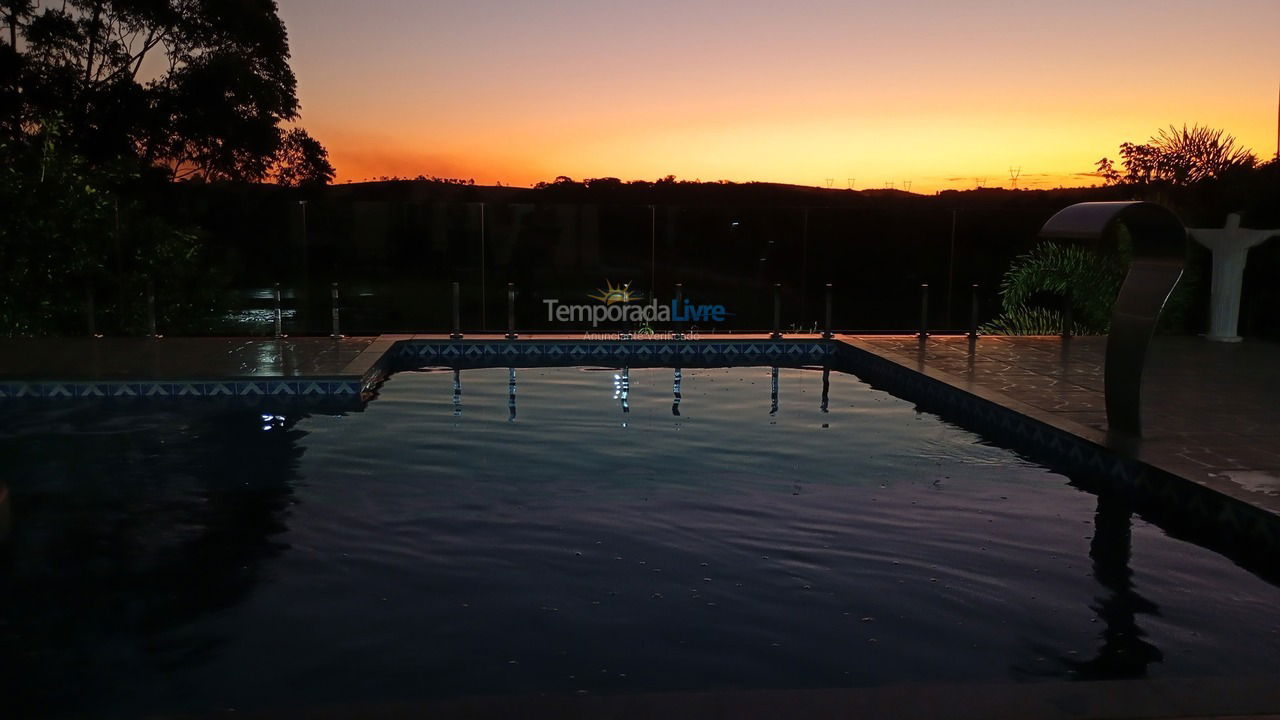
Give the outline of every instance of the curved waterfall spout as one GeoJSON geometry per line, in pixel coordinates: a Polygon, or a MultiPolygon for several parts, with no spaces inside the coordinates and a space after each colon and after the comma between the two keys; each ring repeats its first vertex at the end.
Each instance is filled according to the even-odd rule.
{"type": "Polygon", "coordinates": [[[1105,366],[1105,400],[1109,430],[1128,436],[1141,436],[1141,384],[1147,351],[1161,312],[1182,274],[1186,251],[1187,231],[1171,211],[1157,204],[1145,202],[1090,202],[1069,206],[1049,219],[1041,229],[1040,236],[1049,239],[1097,241],[1112,234],[1121,223],[1127,228],[1132,239],[1133,255],[1128,272],[1115,303],[1107,342],[1105,366]]]}

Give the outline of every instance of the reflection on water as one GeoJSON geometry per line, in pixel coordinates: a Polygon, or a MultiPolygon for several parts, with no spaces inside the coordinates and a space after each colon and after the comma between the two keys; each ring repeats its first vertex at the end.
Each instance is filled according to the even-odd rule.
{"type": "Polygon", "coordinates": [[[0,545],[8,539],[11,523],[11,516],[8,485],[0,478],[0,545]]]}
{"type": "MultiPolygon", "coordinates": [[[[1148,640],[1148,634],[1137,621],[1139,616],[1160,617],[1160,608],[1140,593],[1133,582],[1132,555],[1133,518],[1129,499],[1112,489],[1098,493],[1092,524],[1093,532],[1088,551],[1092,576],[1101,594],[1094,596],[1088,605],[1090,612],[1099,628],[1096,634],[1099,643],[1095,651],[1065,653],[1060,649],[1033,642],[1039,653],[1055,657],[1059,667],[1075,680],[1108,680],[1147,677],[1151,665],[1164,661],[1164,653],[1148,640]]],[[[1061,674],[1054,668],[1020,666],[1011,668],[1015,678],[1055,677],[1061,674]]]]}
{"type": "Polygon", "coordinates": [[[461,373],[460,369],[454,369],[453,372],[452,396],[453,414],[454,417],[460,417],[462,413],[461,394],[462,396],[461,373]]]}
{"type": "Polygon", "coordinates": [[[305,417],[269,409],[101,411],[52,407],[0,416],[0,490],[7,484],[14,522],[0,554],[0,665],[24,671],[0,676],[0,694],[31,714],[162,715],[299,706],[340,707],[462,695],[869,686],[915,683],[1223,674],[1257,671],[1280,653],[1279,591],[1219,556],[1162,534],[1112,496],[1098,496],[838,371],[758,367],[685,369],[521,369],[517,423],[515,368],[451,370],[395,374],[363,414],[305,417]],[[759,413],[768,384],[770,414],[759,413]]]}
{"type": "Polygon", "coordinates": [[[1146,640],[1146,634],[1139,626],[1136,619],[1139,614],[1159,615],[1158,608],[1138,593],[1133,585],[1130,561],[1132,542],[1132,516],[1127,500],[1118,494],[1109,492],[1098,495],[1094,535],[1090,545],[1093,575],[1105,593],[1091,605],[1103,625],[1100,634],[1102,643],[1095,657],[1087,661],[1071,664],[1082,679],[1113,679],[1145,676],[1149,665],[1163,660],[1162,652],[1146,640]]]}
{"type": "Polygon", "coordinates": [[[516,419],[516,372],[515,368],[508,368],[509,377],[508,380],[508,408],[509,412],[508,421],[513,423],[516,419]]]}
{"type": "Polygon", "coordinates": [[[621,410],[625,414],[630,412],[630,403],[629,399],[630,391],[630,368],[623,367],[620,374],[614,374],[614,393],[613,398],[619,402],[621,410]]]}
{"type": "MultiPolygon", "coordinates": [[[[262,564],[288,548],[276,539],[284,531],[304,432],[294,428],[298,418],[244,409],[214,415],[149,413],[96,417],[83,407],[57,410],[53,421],[42,424],[31,418],[5,417],[0,452],[5,458],[4,474],[19,509],[0,562],[0,654],[6,667],[24,669],[17,684],[13,675],[0,680],[8,707],[42,707],[47,713],[61,706],[108,707],[139,674],[203,662],[233,640],[233,631],[206,624],[206,619],[246,600],[260,583],[262,564]]],[[[8,529],[8,499],[4,499],[4,528],[8,529]]]]}
{"type": "Polygon", "coordinates": [[[682,374],[682,369],[678,367],[673,369],[673,401],[671,411],[673,416],[679,417],[680,413],[682,374]]]}
{"type": "Polygon", "coordinates": [[[775,366],[771,368],[771,384],[770,401],[771,403],[769,415],[772,417],[776,417],[779,407],[778,389],[779,375],[779,368],[775,366]]]}
{"type": "Polygon", "coordinates": [[[830,373],[830,367],[823,367],[822,374],[822,390],[820,404],[820,408],[821,412],[825,413],[829,412],[830,373]]]}

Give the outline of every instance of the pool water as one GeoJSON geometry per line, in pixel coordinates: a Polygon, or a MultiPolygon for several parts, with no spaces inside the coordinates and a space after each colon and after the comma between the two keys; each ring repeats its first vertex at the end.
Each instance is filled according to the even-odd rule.
{"type": "Polygon", "coordinates": [[[344,706],[471,695],[872,686],[912,683],[1254,674],[1280,654],[1280,590],[1209,550],[1171,537],[1131,513],[1122,498],[1098,494],[841,372],[753,367],[700,369],[445,369],[395,374],[363,412],[332,416],[188,405],[42,407],[0,415],[0,478],[9,489],[9,530],[0,548],[0,687],[13,706],[49,713],[134,714],[344,706]]]}

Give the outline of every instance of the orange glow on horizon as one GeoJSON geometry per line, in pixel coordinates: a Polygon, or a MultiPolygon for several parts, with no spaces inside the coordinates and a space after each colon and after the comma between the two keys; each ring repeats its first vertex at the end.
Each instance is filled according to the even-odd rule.
{"type": "Polygon", "coordinates": [[[550,10],[483,0],[461,7],[427,7],[404,0],[387,0],[372,6],[281,0],[281,13],[290,31],[305,127],[328,147],[340,182],[417,174],[525,186],[561,175],[652,180],[669,174],[685,179],[779,182],[815,186],[878,188],[910,182],[913,192],[1010,185],[1010,168],[1020,168],[1019,188],[1089,185],[1097,159],[1116,156],[1120,142],[1142,142],[1170,123],[1221,127],[1265,161],[1275,154],[1280,48],[1272,36],[1280,23],[1280,3],[1246,0],[1208,5],[1186,1],[1114,3],[1088,0],[1069,6],[991,0],[962,7],[938,0],[898,7],[832,0],[810,0],[785,12],[768,3],[656,0],[642,8],[615,1],[568,0],[550,10]]]}

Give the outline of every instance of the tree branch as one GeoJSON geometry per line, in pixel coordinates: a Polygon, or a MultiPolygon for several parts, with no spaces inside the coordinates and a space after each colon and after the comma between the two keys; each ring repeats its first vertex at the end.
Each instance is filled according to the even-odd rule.
{"type": "Polygon", "coordinates": [[[88,38],[84,76],[84,81],[87,86],[92,78],[93,60],[98,39],[98,27],[102,9],[102,3],[95,1],[89,27],[88,38]]]}

